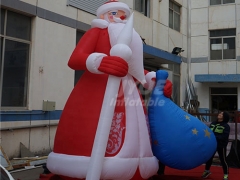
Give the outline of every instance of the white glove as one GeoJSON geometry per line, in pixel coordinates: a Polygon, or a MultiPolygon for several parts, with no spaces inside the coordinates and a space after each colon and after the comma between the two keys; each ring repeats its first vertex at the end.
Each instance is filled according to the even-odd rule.
{"type": "Polygon", "coordinates": [[[150,72],[148,72],[145,77],[146,81],[146,84],[144,84],[144,87],[149,90],[151,90],[155,87],[156,83],[156,72],[152,71],[150,72]]]}

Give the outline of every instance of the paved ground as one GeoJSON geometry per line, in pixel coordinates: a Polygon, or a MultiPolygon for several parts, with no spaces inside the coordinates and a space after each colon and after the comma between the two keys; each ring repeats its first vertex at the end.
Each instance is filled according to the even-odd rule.
{"type": "Polygon", "coordinates": [[[31,169],[22,169],[11,171],[10,172],[10,173],[13,177],[15,180],[37,180],[39,179],[39,175],[42,173],[43,173],[44,170],[43,170],[42,166],[39,166],[31,169]]]}

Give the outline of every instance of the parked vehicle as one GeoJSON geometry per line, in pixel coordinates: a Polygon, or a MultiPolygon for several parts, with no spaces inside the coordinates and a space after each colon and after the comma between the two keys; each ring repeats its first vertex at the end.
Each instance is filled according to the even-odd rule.
{"type": "Polygon", "coordinates": [[[0,163],[0,179],[3,180],[14,180],[14,179],[10,173],[9,174],[8,170],[6,170],[0,163]]]}

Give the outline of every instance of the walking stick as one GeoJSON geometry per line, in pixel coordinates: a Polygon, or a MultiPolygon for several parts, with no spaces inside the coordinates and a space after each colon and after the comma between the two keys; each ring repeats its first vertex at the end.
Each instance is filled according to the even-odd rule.
{"type": "MultiPolygon", "coordinates": [[[[106,149],[109,135],[115,108],[115,104],[111,104],[111,102],[116,103],[116,100],[120,84],[121,78],[115,76],[109,75],[105,93],[99,120],[93,146],[89,165],[87,173],[86,180],[99,180],[101,175],[102,168],[106,149]]],[[[129,47],[132,39],[133,25],[133,14],[132,14],[125,25],[119,36],[117,40],[117,44],[112,47],[110,53],[111,56],[117,56],[122,58],[127,61],[130,60],[132,53],[131,49],[129,47]],[[126,46],[128,47],[127,52],[123,52],[123,47],[126,51],[126,46]]]]}

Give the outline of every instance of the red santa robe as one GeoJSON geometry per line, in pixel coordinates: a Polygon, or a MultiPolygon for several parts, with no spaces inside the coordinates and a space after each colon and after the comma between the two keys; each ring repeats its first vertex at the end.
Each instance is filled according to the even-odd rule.
{"type": "MultiPolygon", "coordinates": [[[[108,78],[108,75],[100,72],[97,69],[101,61],[98,60],[105,56],[109,56],[111,47],[116,44],[116,40],[124,25],[121,23],[108,23],[106,20],[94,20],[92,24],[93,28],[86,32],[71,55],[68,65],[73,69],[78,70],[86,70],[74,88],[69,97],[62,113],[56,133],[53,152],[48,155],[47,166],[51,172],[56,174],[74,178],[85,178],[87,173],[89,163],[94,140],[108,78]]],[[[146,179],[156,174],[158,167],[158,161],[152,153],[146,111],[140,94],[137,88],[135,79],[145,84],[145,79],[143,65],[143,57],[142,42],[140,37],[133,29],[133,37],[130,46],[133,55],[129,63],[129,74],[121,78],[121,84],[119,90],[113,119],[101,175],[101,179],[130,179],[136,176],[136,172],[140,172],[141,178],[146,179]]]]}

